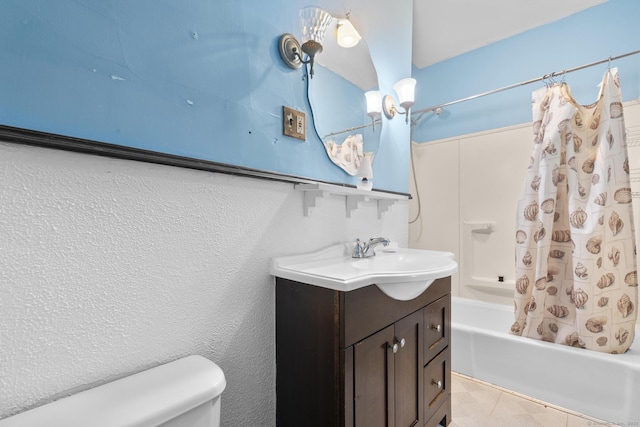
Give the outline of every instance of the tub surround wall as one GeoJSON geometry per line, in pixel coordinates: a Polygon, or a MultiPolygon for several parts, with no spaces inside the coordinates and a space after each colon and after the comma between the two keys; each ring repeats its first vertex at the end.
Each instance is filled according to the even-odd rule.
{"type": "Polygon", "coordinates": [[[307,218],[303,214],[303,194],[287,184],[0,142],[0,221],[4,236],[0,242],[0,329],[3,335],[0,350],[0,418],[188,354],[201,354],[221,365],[228,382],[223,398],[222,425],[275,425],[274,279],[267,273],[271,257],[311,251],[349,239],[383,235],[406,245],[408,202],[398,202],[379,220],[375,203],[366,201],[346,219],[344,196],[329,196],[307,218]]]}

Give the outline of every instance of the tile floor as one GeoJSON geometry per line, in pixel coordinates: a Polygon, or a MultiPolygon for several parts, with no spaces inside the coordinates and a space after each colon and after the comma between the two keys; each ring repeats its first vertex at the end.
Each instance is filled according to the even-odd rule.
{"type": "Polygon", "coordinates": [[[448,427],[531,427],[535,426],[548,427],[576,427],[609,426],[613,425],[548,404],[496,386],[491,385],[457,373],[452,373],[452,421],[448,427]]]}

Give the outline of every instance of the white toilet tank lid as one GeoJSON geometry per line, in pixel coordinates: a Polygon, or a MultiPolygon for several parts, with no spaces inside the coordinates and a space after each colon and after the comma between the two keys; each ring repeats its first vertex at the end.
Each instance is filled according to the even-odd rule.
{"type": "Polygon", "coordinates": [[[193,355],[146,370],[71,396],[58,400],[0,421],[0,427],[143,427],[159,425],[206,402],[210,401],[220,396],[226,386],[224,374],[218,365],[201,356],[193,355]]]}

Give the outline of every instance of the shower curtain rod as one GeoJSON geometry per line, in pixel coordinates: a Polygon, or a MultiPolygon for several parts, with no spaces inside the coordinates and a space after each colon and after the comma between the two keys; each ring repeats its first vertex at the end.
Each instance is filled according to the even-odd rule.
{"type": "Polygon", "coordinates": [[[420,120],[425,113],[432,112],[439,114],[438,110],[448,106],[475,99],[529,84],[563,75],[572,72],[587,68],[640,53],[640,50],[627,53],[613,57],[609,57],[605,59],[576,67],[554,72],[540,77],[503,87],[457,100],[436,105],[426,108],[414,111],[412,113],[416,118],[411,120],[413,124],[420,120]]]}

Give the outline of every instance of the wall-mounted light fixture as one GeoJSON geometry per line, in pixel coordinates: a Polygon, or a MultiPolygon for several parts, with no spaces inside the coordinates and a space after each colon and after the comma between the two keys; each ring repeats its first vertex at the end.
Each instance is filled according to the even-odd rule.
{"type": "Polygon", "coordinates": [[[358,44],[361,39],[361,37],[349,19],[349,14],[347,14],[347,18],[338,20],[336,34],[337,41],[338,45],[344,48],[349,48],[354,47],[358,44]]]}
{"type": "Polygon", "coordinates": [[[367,114],[372,120],[372,130],[375,131],[375,120],[381,115],[382,109],[382,104],[381,95],[380,91],[369,91],[365,93],[367,114]]]}
{"type": "Polygon", "coordinates": [[[398,110],[392,95],[387,95],[382,99],[383,110],[387,118],[391,119],[397,114],[402,114],[406,116],[405,122],[408,124],[410,108],[414,105],[414,101],[416,80],[412,78],[406,78],[397,82],[393,87],[398,97],[399,105],[405,110],[403,111],[398,110]]]}
{"type": "Polygon", "coordinates": [[[279,48],[280,54],[285,64],[292,68],[300,68],[302,64],[310,64],[310,69],[309,74],[312,79],[314,74],[313,68],[315,56],[323,51],[322,44],[327,28],[332,20],[332,16],[327,12],[322,9],[315,7],[307,7],[300,10],[300,16],[302,23],[302,46],[293,35],[287,33],[282,35],[279,40],[279,48]],[[306,60],[302,57],[301,51],[308,56],[306,60]]]}

